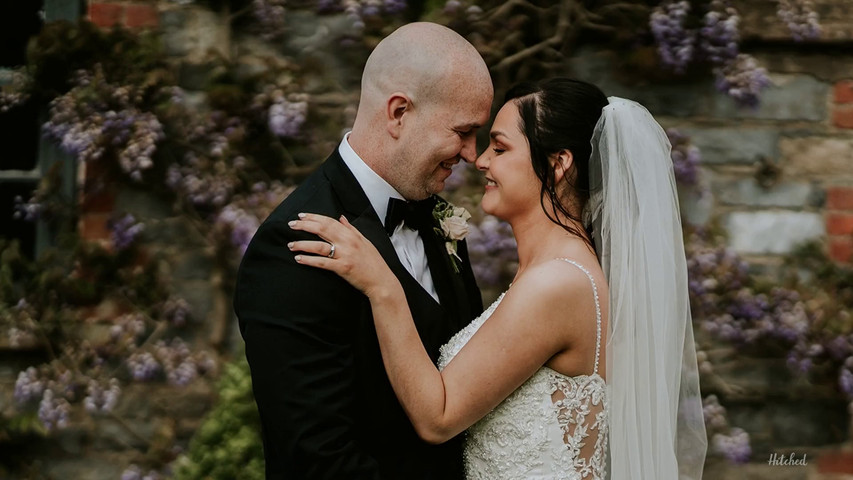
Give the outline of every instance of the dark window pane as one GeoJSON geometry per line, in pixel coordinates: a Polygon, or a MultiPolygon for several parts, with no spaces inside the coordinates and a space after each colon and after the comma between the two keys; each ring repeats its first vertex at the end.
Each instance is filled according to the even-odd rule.
{"type": "Polygon", "coordinates": [[[14,218],[15,208],[15,197],[20,196],[25,202],[29,199],[35,188],[35,183],[30,181],[13,182],[5,181],[0,181],[0,237],[19,240],[22,253],[33,259],[35,243],[36,223],[14,218]]]}
{"type": "Polygon", "coordinates": [[[22,65],[25,63],[25,56],[27,43],[30,37],[38,33],[42,25],[42,21],[39,12],[42,8],[44,2],[35,0],[3,0],[0,9],[0,55],[0,66],[6,67],[22,65]]]}
{"type": "Polygon", "coordinates": [[[31,170],[36,167],[40,127],[38,123],[38,112],[34,102],[29,102],[0,114],[0,159],[0,170],[31,170]]]}

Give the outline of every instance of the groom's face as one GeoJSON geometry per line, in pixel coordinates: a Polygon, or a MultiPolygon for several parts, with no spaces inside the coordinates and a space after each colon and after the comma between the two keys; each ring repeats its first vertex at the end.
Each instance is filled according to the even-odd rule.
{"type": "Polygon", "coordinates": [[[487,122],[492,99],[490,86],[477,94],[463,96],[458,93],[448,94],[443,98],[414,112],[412,121],[407,126],[401,147],[401,155],[397,166],[399,182],[395,186],[405,198],[412,200],[420,200],[443,190],[445,181],[450,175],[452,167],[460,161],[472,162],[476,160],[476,134],[479,128],[487,122]]]}

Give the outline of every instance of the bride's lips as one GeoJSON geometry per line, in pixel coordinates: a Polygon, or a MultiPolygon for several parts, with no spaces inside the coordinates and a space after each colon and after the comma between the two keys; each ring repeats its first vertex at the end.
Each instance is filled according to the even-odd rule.
{"type": "Polygon", "coordinates": [[[488,177],[485,177],[487,181],[485,188],[486,190],[498,188],[496,182],[488,177]]]}

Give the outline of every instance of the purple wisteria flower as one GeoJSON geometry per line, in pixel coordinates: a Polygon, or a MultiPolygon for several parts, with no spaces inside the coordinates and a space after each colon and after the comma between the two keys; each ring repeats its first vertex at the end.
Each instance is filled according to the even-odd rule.
{"type": "Polygon", "coordinates": [[[740,464],[748,462],[752,454],[749,437],[748,433],[739,428],[732,428],[730,434],[715,434],[712,439],[712,446],[715,452],[720,454],[733,463],[740,464]]]}
{"type": "Polygon", "coordinates": [[[270,105],[268,114],[269,118],[268,123],[270,131],[277,136],[285,138],[294,138],[298,136],[301,128],[306,119],[308,105],[306,101],[295,101],[291,102],[281,96],[270,105]]]}
{"type": "Polygon", "coordinates": [[[283,36],[285,32],[285,23],[286,9],[284,0],[252,0],[252,13],[258,33],[267,41],[275,40],[283,36]]]}
{"type": "Polygon", "coordinates": [[[317,12],[322,14],[327,13],[336,13],[342,11],[344,7],[341,3],[341,0],[317,0],[315,5],[315,9],[317,12]]]}
{"type": "Polygon", "coordinates": [[[175,337],[168,343],[162,340],[158,341],[154,346],[154,355],[162,367],[166,375],[167,381],[171,384],[181,386],[187,385],[200,374],[198,366],[198,359],[192,355],[186,343],[179,337],[175,337]]]}
{"type": "Polygon", "coordinates": [[[46,389],[43,394],[38,411],[38,417],[44,427],[48,432],[52,432],[58,429],[62,429],[68,426],[69,415],[70,411],[70,405],[66,399],[61,397],[57,397],[52,389],[46,389]]]}
{"type": "Polygon", "coordinates": [[[122,473],[120,480],[142,480],[142,470],[134,464],[125,469],[122,473]]]}
{"type": "Polygon", "coordinates": [[[851,344],[850,337],[843,335],[838,335],[831,339],[826,345],[826,352],[835,360],[839,360],[847,358],[853,351],[853,344],[851,344]]]}
{"type": "Polygon", "coordinates": [[[21,372],[20,371],[15,384],[14,397],[17,403],[23,404],[36,399],[41,398],[45,388],[45,382],[41,379],[37,369],[32,366],[21,372]]]}
{"type": "Polygon", "coordinates": [[[260,225],[260,220],[250,212],[234,205],[230,204],[225,206],[217,216],[215,222],[230,232],[229,238],[232,244],[237,248],[242,256],[245,252],[249,243],[260,225]]]}
{"type": "Polygon", "coordinates": [[[162,316],[172,325],[178,327],[182,327],[186,324],[191,312],[190,304],[184,299],[179,297],[171,296],[162,304],[160,308],[162,316]]]}
{"type": "Polygon", "coordinates": [[[135,352],[127,358],[126,363],[132,377],[136,381],[149,381],[154,379],[162,370],[161,365],[150,352],[135,352]]]}
{"type": "Polygon", "coordinates": [[[650,18],[650,27],[655,40],[658,46],[658,54],[663,63],[678,73],[684,73],[689,62],[693,59],[696,41],[696,31],[686,28],[686,21],[691,7],[689,2],[685,0],[666,2],[656,7],[652,12],[650,18]]]}
{"type": "Polygon", "coordinates": [[[133,463],[126,469],[122,473],[120,480],[161,480],[164,478],[157,470],[150,470],[146,473],[133,463]]]}
{"type": "Polygon", "coordinates": [[[405,10],[407,6],[407,0],[383,0],[382,8],[385,13],[391,15],[399,14],[405,10]]]}
{"type": "Polygon", "coordinates": [[[447,14],[453,14],[459,11],[463,5],[460,0],[447,0],[443,8],[443,12],[447,14]]]}
{"type": "Polygon", "coordinates": [[[0,113],[4,113],[25,103],[31,96],[29,92],[32,78],[22,71],[14,70],[5,78],[7,85],[0,87],[0,113]]]}
{"type": "Polygon", "coordinates": [[[234,175],[227,174],[227,168],[221,161],[217,161],[212,169],[207,168],[211,162],[207,159],[198,156],[194,153],[188,152],[184,157],[184,165],[172,164],[167,171],[165,183],[171,189],[181,196],[187,198],[194,206],[202,208],[211,208],[220,207],[227,203],[234,193],[237,181],[234,175]],[[216,172],[222,170],[221,174],[216,172]]]}
{"type": "Polygon", "coordinates": [[[83,401],[84,407],[89,413],[108,412],[112,411],[118,402],[121,391],[117,378],[110,378],[108,388],[104,388],[103,384],[91,378],[87,387],[87,394],[83,401]]]}
{"type": "Polygon", "coordinates": [[[145,227],[142,222],[137,222],[135,218],[132,214],[126,214],[118,218],[108,221],[108,227],[111,232],[111,239],[114,246],[117,250],[124,250],[131,246],[138,238],[140,234],[144,231],[145,227]]]}
{"type": "Polygon", "coordinates": [[[735,59],[739,51],[739,45],[740,37],[738,27],[740,19],[737,11],[724,0],[713,0],[709,6],[709,10],[703,18],[703,25],[699,32],[699,47],[708,60],[715,64],[722,64],[735,59]]]}
{"type": "Polygon", "coordinates": [[[38,202],[37,196],[33,196],[25,202],[21,196],[15,196],[14,199],[15,204],[14,209],[13,218],[29,222],[33,222],[39,219],[42,214],[44,209],[42,204],[38,202]]]}
{"type": "Polygon", "coordinates": [[[710,429],[719,430],[728,429],[728,424],[725,408],[720,404],[716,395],[710,395],[703,400],[703,412],[705,424],[710,429]]]}
{"type": "Polygon", "coordinates": [[[794,350],[792,350],[787,353],[786,360],[787,365],[790,370],[799,374],[804,375],[811,371],[813,364],[813,360],[801,352],[794,350]]]}
{"type": "Polygon", "coordinates": [[[272,182],[268,184],[264,182],[258,182],[252,186],[252,191],[247,195],[235,197],[232,202],[224,207],[214,218],[214,226],[217,233],[225,238],[243,254],[248,246],[249,242],[260,225],[262,218],[266,218],[275,207],[295,189],[291,186],[285,186],[279,182],[272,182]]]}
{"type": "Polygon", "coordinates": [[[796,41],[810,40],[819,38],[821,34],[821,28],[819,22],[819,16],[813,7],[813,2],[809,0],[777,0],[778,4],[777,15],[787,26],[791,34],[792,38],[796,41]]]}
{"type": "Polygon", "coordinates": [[[32,345],[37,342],[37,336],[32,332],[25,329],[14,327],[10,327],[7,331],[9,341],[9,345],[13,348],[20,348],[32,345]]]}
{"type": "Polygon", "coordinates": [[[128,313],[116,318],[110,329],[110,336],[113,341],[124,341],[134,343],[142,337],[146,330],[145,317],[139,313],[128,313]]]}
{"type": "Polygon", "coordinates": [[[470,170],[471,164],[463,161],[453,167],[451,175],[445,180],[444,190],[447,192],[453,192],[464,186],[467,182],[467,175],[470,170]]]}
{"type": "Polygon", "coordinates": [[[469,221],[469,235],[467,241],[472,268],[479,283],[484,286],[493,287],[505,286],[507,274],[517,262],[517,244],[508,223],[499,220],[492,216],[487,216],[478,224],[469,221]]]}
{"type": "Polygon", "coordinates": [[[758,106],[760,93],[772,84],[765,69],[759,66],[757,61],[752,56],[745,54],[739,54],[735,59],[724,66],[714,70],[716,78],[715,84],[717,89],[731,97],[740,105],[754,108],[758,106]]]}
{"type": "Polygon", "coordinates": [[[96,67],[93,72],[77,71],[74,88],[51,101],[48,121],[42,127],[44,136],[57,142],[61,148],[81,161],[99,160],[108,150],[114,152],[123,171],[135,181],[141,181],[143,172],[153,167],[153,157],[157,143],[166,136],[159,120],[153,113],[140,110],[141,95],[129,86],[115,86],[107,82],[100,67],[96,67]]]}
{"type": "MultiPolygon", "coordinates": [[[[195,208],[207,210],[217,210],[229,202],[239,186],[242,170],[247,164],[246,158],[236,154],[233,146],[245,140],[250,122],[246,119],[216,110],[206,116],[195,118],[182,128],[188,142],[198,146],[194,149],[185,151],[178,162],[172,163],[166,171],[165,183],[179,198],[186,199],[195,208]]],[[[261,105],[257,97],[249,107],[252,116],[259,120],[267,121],[266,112],[268,105],[261,105]]],[[[256,96],[262,99],[267,99],[265,94],[256,96]]]]}
{"type": "Polygon", "coordinates": [[[29,95],[22,92],[5,92],[0,89],[0,113],[4,113],[25,103],[29,99],[29,95]]]}
{"type": "Polygon", "coordinates": [[[689,138],[678,131],[674,129],[667,129],[666,133],[672,146],[671,155],[676,180],[683,185],[694,186],[698,184],[698,180],[701,161],[701,154],[699,149],[690,143],[689,138]]]}
{"type": "Polygon", "coordinates": [[[396,15],[404,11],[407,5],[406,0],[342,0],[342,4],[344,11],[352,21],[355,28],[359,30],[364,28],[368,20],[377,18],[383,15],[396,15]]]}

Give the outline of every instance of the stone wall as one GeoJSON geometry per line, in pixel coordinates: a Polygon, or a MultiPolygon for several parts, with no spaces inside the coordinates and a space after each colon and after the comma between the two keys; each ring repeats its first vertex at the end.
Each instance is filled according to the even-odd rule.
{"type": "MultiPolygon", "coordinates": [[[[701,151],[704,165],[702,181],[709,191],[704,196],[688,191],[683,200],[687,221],[703,225],[718,218],[728,232],[730,246],[755,262],[774,262],[804,240],[824,241],[832,258],[840,262],[849,262],[853,237],[853,224],[850,197],[853,193],[853,128],[844,120],[851,107],[850,90],[853,70],[841,69],[828,80],[787,68],[774,71],[774,55],[755,52],[758,58],[765,57],[773,85],[763,94],[760,107],[754,110],[738,108],[730,99],[716,92],[710,82],[671,86],[621,84],[611,75],[615,53],[585,50],[572,60],[574,72],[581,78],[588,78],[602,86],[607,94],[634,98],[646,105],[665,127],[673,127],[688,135],[701,151]]],[[[806,66],[815,54],[793,51],[785,62],[795,62],[798,56],[806,66]]],[[[848,55],[839,62],[853,62],[853,56],[848,55]]]]}
{"type": "MultiPolygon", "coordinates": [[[[853,3],[849,0],[814,0],[825,30],[821,42],[804,46],[792,43],[776,19],[773,0],[744,0],[736,2],[743,16],[742,29],[749,51],[768,68],[773,85],[763,96],[759,109],[738,109],[730,99],[716,92],[711,80],[674,84],[624,82],[613,72],[621,54],[584,47],[567,62],[567,71],[601,86],[605,93],[635,99],[646,105],[665,127],[674,127],[689,135],[702,152],[704,163],[702,181],[707,193],[684,192],[683,207],[689,222],[702,225],[717,220],[728,232],[730,245],[757,265],[771,269],[802,240],[822,241],[833,260],[849,262],[853,253],[853,48],[853,3]]],[[[847,404],[837,394],[794,379],[781,359],[738,358],[735,349],[721,348],[712,357],[720,382],[704,385],[707,391],[727,390],[730,422],[751,432],[755,461],[745,466],[732,466],[720,460],[709,460],[706,479],[832,480],[853,477],[853,457],[847,404]],[[776,467],[765,464],[770,453],[808,455],[807,467],[776,467]]],[[[198,344],[222,346],[226,352],[238,344],[230,306],[229,288],[191,224],[175,216],[170,207],[131,189],[98,188],[83,181],[80,232],[91,240],[107,238],[106,222],[112,210],[128,211],[149,225],[148,237],[157,238],[164,254],[162,262],[180,295],[189,300],[199,320],[210,326],[196,340],[198,344]]],[[[104,27],[120,24],[133,28],[160,27],[165,48],[179,66],[183,85],[191,89],[203,83],[210,55],[231,57],[247,69],[264,68],[260,56],[269,52],[269,47],[250,38],[235,39],[222,15],[199,6],[172,2],[98,1],[88,3],[88,18],[104,27]]],[[[144,445],[115,421],[107,420],[65,433],[43,454],[43,473],[54,478],[117,478],[144,445]]],[[[343,17],[299,15],[292,20],[293,34],[285,48],[295,56],[317,60],[335,77],[337,88],[322,92],[329,79],[316,79],[313,97],[319,108],[356,104],[359,67],[341,59],[330,46],[331,33],[347,28],[343,17]]],[[[209,388],[201,385],[177,395],[169,389],[142,398],[127,390],[119,410],[133,428],[155,438],[158,432],[170,439],[188,439],[215,398],[209,388]]],[[[11,373],[18,361],[3,361],[1,371],[11,373]]]]}
{"type": "MultiPolygon", "coordinates": [[[[775,18],[775,1],[735,2],[743,16],[744,48],[766,67],[773,85],[762,95],[759,109],[738,109],[730,99],[716,92],[711,80],[681,85],[624,84],[612,73],[619,54],[584,49],[572,61],[572,71],[603,86],[607,94],[632,97],[645,104],[665,127],[673,127],[690,136],[702,153],[704,193],[682,191],[682,205],[687,221],[701,225],[718,220],[728,233],[730,246],[749,260],[756,271],[772,274],[782,258],[802,241],[821,241],[832,260],[850,263],[853,252],[853,132],[851,125],[853,70],[853,2],[832,0],[814,1],[824,29],[822,41],[806,46],[793,43],[775,18]]],[[[724,397],[730,423],[749,432],[754,455],[748,465],[735,465],[713,458],[707,462],[705,479],[839,480],[853,478],[853,449],[848,404],[830,387],[816,386],[791,374],[783,359],[763,358],[760,351],[744,354],[729,346],[707,353],[715,372],[703,381],[703,394],[714,393],[724,397]],[[767,463],[772,454],[806,456],[807,466],[774,466],[767,463]]]]}

